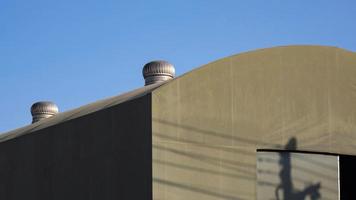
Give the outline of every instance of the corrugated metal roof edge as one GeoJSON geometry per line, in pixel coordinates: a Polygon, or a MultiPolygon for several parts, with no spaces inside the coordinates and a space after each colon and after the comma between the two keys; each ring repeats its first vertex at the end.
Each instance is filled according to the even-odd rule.
{"type": "Polygon", "coordinates": [[[334,46],[314,45],[284,45],[282,46],[270,47],[257,49],[236,54],[222,58],[201,66],[197,68],[171,80],[167,81],[163,83],[158,83],[142,87],[132,91],[116,96],[95,102],[75,109],[60,113],[55,116],[30,125],[7,132],[0,134],[0,142],[2,142],[13,138],[45,128],[51,126],[73,119],[107,108],[133,99],[138,98],[152,92],[159,87],[163,85],[174,80],[178,80],[182,77],[200,70],[212,63],[218,62],[224,59],[229,59],[233,57],[271,49],[282,48],[302,47],[325,48],[341,49],[341,50],[354,53],[354,52],[349,50],[334,46]]]}
{"type": "Polygon", "coordinates": [[[119,95],[111,97],[91,103],[71,110],[59,113],[54,116],[26,126],[0,134],[0,142],[3,142],[24,135],[43,129],[74,119],[90,114],[94,112],[98,111],[120,104],[143,96],[151,92],[162,85],[167,82],[162,83],[158,83],[142,87],[119,95]]]}

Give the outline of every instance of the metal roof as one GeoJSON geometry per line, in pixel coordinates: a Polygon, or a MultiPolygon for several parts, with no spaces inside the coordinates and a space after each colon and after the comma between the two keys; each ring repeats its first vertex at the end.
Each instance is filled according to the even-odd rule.
{"type": "Polygon", "coordinates": [[[26,126],[7,132],[0,134],[0,142],[6,141],[32,132],[36,131],[70,120],[104,109],[138,98],[150,93],[155,89],[165,83],[160,82],[162,83],[158,83],[142,87],[126,93],[116,96],[94,102],[95,103],[88,104],[75,109],[60,113],[59,113],[54,116],[26,126]]]}

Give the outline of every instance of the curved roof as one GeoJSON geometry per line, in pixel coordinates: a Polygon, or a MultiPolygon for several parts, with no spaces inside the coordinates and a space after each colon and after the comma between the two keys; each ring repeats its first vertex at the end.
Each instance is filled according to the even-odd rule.
{"type": "MultiPolygon", "coordinates": [[[[152,131],[153,199],[184,199],[188,200],[203,199],[256,199],[256,192],[262,182],[257,181],[256,174],[260,172],[256,167],[257,156],[255,150],[262,149],[272,151],[285,149],[301,151],[356,155],[356,53],[334,47],[314,46],[286,46],[253,51],[228,57],[203,66],[166,84],[152,92],[152,131]]],[[[323,196],[325,191],[330,186],[328,181],[322,183],[321,192],[323,196]]],[[[278,187],[272,178],[267,186],[278,187]]],[[[277,176],[279,172],[267,170],[270,175],[276,172],[277,176]]],[[[313,171],[319,171],[325,168],[317,168],[313,171]]]]}
{"type": "MultiPolygon", "coordinates": [[[[331,153],[332,143],[345,143],[352,148],[342,153],[350,153],[355,150],[349,139],[354,137],[351,133],[356,131],[353,109],[348,109],[356,106],[354,87],[356,83],[356,53],[334,47],[320,46],[284,46],[257,50],[224,58],[203,66],[174,79],[166,84],[154,84],[117,96],[89,104],[66,112],[60,113],[53,117],[0,135],[0,142],[57,124],[140,97],[149,93],[153,92],[153,131],[167,128],[171,130],[174,126],[174,137],[180,137],[190,133],[187,128],[196,128],[204,130],[217,130],[228,133],[229,137],[221,139],[222,143],[231,143],[235,133],[240,136],[245,133],[250,134],[244,139],[254,141],[256,137],[259,138],[258,144],[270,144],[274,146],[283,146],[289,136],[308,135],[301,144],[304,149],[326,151],[326,145],[331,153]],[[311,147],[314,140],[309,140],[309,137],[317,138],[319,148],[311,147]],[[306,129],[302,134],[299,129],[306,129]],[[282,135],[288,133],[288,137],[282,135]]],[[[202,137],[198,136],[197,142],[208,140],[206,136],[202,137]]],[[[272,146],[261,145],[260,148],[272,146]]]]}
{"type": "Polygon", "coordinates": [[[335,153],[356,154],[356,53],[335,47],[321,46],[285,46],[258,50],[227,57],[205,65],[182,76],[152,92],[153,112],[153,132],[163,132],[172,139],[187,139],[194,143],[204,144],[227,145],[231,147],[251,145],[257,148],[283,148],[290,138],[297,137],[298,149],[335,153]],[[203,131],[220,133],[215,135],[204,134],[203,131]]]}

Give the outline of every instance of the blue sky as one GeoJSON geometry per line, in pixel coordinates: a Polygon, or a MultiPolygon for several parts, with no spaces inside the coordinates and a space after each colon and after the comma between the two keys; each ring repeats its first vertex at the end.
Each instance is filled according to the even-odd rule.
{"type": "Polygon", "coordinates": [[[30,106],[35,102],[41,100],[53,100],[64,111],[104,98],[116,95],[143,86],[144,82],[141,74],[142,66],[149,61],[159,59],[168,60],[176,66],[176,73],[180,75],[202,65],[227,56],[256,49],[283,45],[304,44],[330,45],[356,51],[356,0],[244,0],[153,0],[131,1],[109,0],[63,0],[59,1],[45,0],[0,0],[0,89],[1,93],[0,114],[0,132],[5,132],[31,123],[30,106]]]}

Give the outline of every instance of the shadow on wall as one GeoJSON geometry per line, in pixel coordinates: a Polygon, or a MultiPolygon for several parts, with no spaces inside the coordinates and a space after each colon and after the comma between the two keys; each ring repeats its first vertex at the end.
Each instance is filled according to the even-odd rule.
{"type": "MultiPolygon", "coordinates": [[[[296,150],[297,142],[295,138],[290,139],[287,145],[281,146],[277,144],[267,143],[258,139],[241,137],[239,134],[231,134],[204,129],[189,125],[179,124],[164,120],[153,118],[154,123],[159,124],[173,128],[179,128],[180,132],[165,132],[153,131],[153,162],[154,168],[153,179],[156,197],[167,194],[184,196],[185,199],[200,197],[210,199],[255,199],[257,195],[253,191],[245,188],[251,188],[256,184],[256,164],[254,162],[256,154],[254,146],[259,145],[263,145],[274,146],[278,149],[283,149],[296,150]],[[212,145],[208,142],[215,141],[215,139],[228,143],[229,141],[237,146],[225,146],[218,143],[212,145]],[[220,188],[219,181],[203,181],[205,180],[221,180],[222,183],[229,183],[220,188]],[[195,179],[190,177],[203,177],[203,179],[195,179]],[[176,193],[176,190],[182,190],[182,193],[176,193]],[[245,187],[240,187],[241,183],[245,187]]],[[[328,196],[337,192],[331,183],[334,183],[334,177],[330,176],[329,172],[335,171],[334,166],[315,158],[299,154],[295,154],[272,152],[267,152],[260,157],[257,161],[262,165],[257,174],[264,176],[258,182],[258,188],[262,188],[261,193],[261,200],[269,199],[280,200],[320,200],[322,191],[324,200],[333,200],[334,195],[328,196]],[[293,165],[293,171],[291,168],[293,159],[297,160],[293,165]],[[310,183],[323,182],[323,189],[320,183],[314,184],[310,183]],[[295,177],[291,177],[293,172],[295,177]]]]}
{"type": "MultiPolygon", "coordinates": [[[[304,200],[308,197],[312,200],[317,200],[321,198],[320,192],[319,191],[321,186],[320,182],[315,184],[312,184],[306,187],[302,190],[296,190],[293,185],[291,174],[291,158],[290,153],[286,152],[281,152],[279,153],[280,155],[279,164],[281,167],[281,169],[279,173],[280,183],[277,187],[275,191],[276,198],[277,200],[281,200],[280,194],[282,190],[282,193],[284,198],[282,199],[291,200],[304,200]]],[[[292,150],[296,150],[297,146],[297,142],[296,138],[291,138],[285,147],[285,149],[292,150]]]]}

